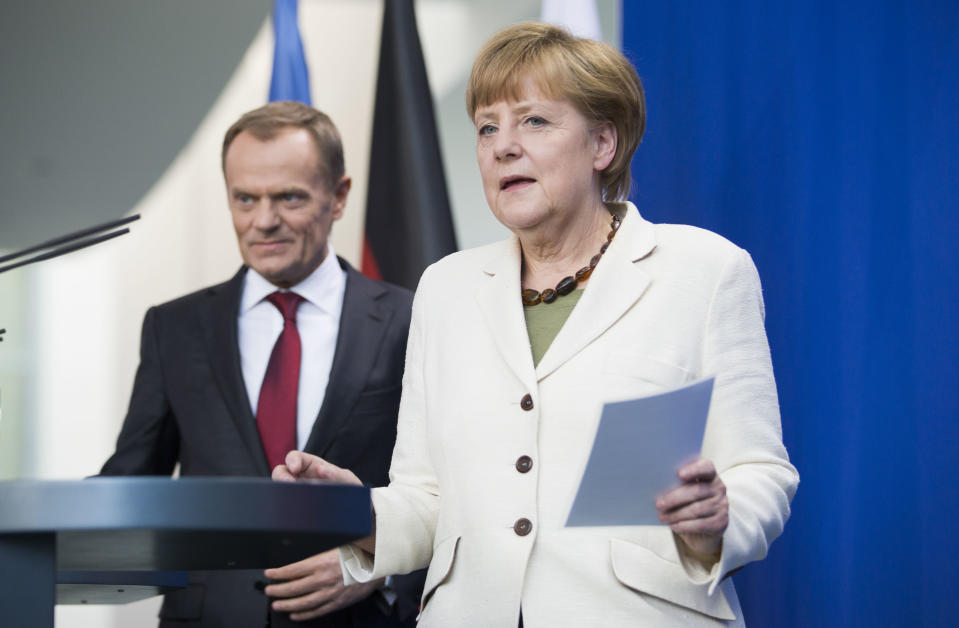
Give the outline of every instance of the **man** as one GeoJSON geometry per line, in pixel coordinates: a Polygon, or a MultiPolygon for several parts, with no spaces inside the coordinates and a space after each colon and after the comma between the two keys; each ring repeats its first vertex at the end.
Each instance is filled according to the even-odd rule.
{"type": "MultiPolygon", "coordinates": [[[[336,128],[325,114],[297,102],[275,102],[245,114],[225,133],[222,162],[232,217],[244,266],[231,280],[148,310],[143,324],[141,358],[128,411],[114,453],[101,470],[104,475],[169,475],[179,462],[181,475],[268,476],[289,450],[302,448],[353,470],[369,486],[385,485],[393,446],[412,299],[407,290],[365,278],[335,255],[328,241],[332,223],[342,216],[352,181],[344,172],[342,144],[336,128]]],[[[344,587],[336,550],[276,569],[193,573],[189,588],[167,595],[160,613],[160,626],[254,627],[291,625],[326,626],[412,626],[419,593],[413,580],[344,587]]]]}

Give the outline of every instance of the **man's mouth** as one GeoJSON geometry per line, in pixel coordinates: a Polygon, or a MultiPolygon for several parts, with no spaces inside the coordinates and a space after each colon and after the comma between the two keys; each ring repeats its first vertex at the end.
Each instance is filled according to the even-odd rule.
{"type": "Polygon", "coordinates": [[[270,240],[268,241],[257,241],[252,244],[257,248],[268,250],[272,250],[281,247],[289,242],[285,240],[270,240]]]}
{"type": "Polygon", "coordinates": [[[529,177],[519,176],[509,176],[500,180],[500,190],[503,191],[535,182],[535,179],[529,177]]]}

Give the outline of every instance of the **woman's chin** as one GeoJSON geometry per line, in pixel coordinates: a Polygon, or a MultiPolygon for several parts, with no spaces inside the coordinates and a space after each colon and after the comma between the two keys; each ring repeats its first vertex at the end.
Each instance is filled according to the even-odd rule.
{"type": "Polygon", "coordinates": [[[492,212],[498,221],[514,233],[525,232],[538,229],[546,222],[553,212],[539,204],[511,202],[507,204],[501,204],[492,212]]]}

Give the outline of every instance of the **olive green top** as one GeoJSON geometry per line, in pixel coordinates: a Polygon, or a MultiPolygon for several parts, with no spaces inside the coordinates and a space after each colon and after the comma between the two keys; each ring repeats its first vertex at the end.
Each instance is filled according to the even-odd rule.
{"type": "Polygon", "coordinates": [[[532,306],[524,306],[524,313],[534,361],[534,365],[537,365],[568,318],[570,314],[582,296],[583,290],[578,288],[568,295],[559,297],[552,303],[548,304],[542,303],[532,306]]]}

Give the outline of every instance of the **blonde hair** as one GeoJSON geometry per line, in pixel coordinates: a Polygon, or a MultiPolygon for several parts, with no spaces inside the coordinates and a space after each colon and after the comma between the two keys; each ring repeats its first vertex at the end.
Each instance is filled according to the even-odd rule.
{"type": "Polygon", "coordinates": [[[642,85],[634,67],[621,53],[605,43],[574,36],[562,28],[538,22],[523,22],[508,27],[493,35],[480,51],[474,63],[466,89],[466,109],[472,120],[478,108],[503,100],[518,100],[522,98],[529,78],[545,97],[569,100],[593,125],[609,122],[615,127],[618,139],[614,158],[601,174],[603,198],[608,201],[623,200],[628,196],[631,183],[630,162],[645,130],[645,103],[642,85]]]}
{"type": "Polygon", "coordinates": [[[229,128],[224,137],[221,154],[221,166],[225,169],[225,160],[229,147],[240,133],[248,132],[260,141],[271,140],[285,130],[292,128],[304,129],[309,132],[317,148],[320,165],[323,169],[332,189],[343,176],[345,172],[343,148],[341,138],[337,129],[330,118],[322,112],[305,104],[294,101],[275,101],[246,113],[229,128]]]}

